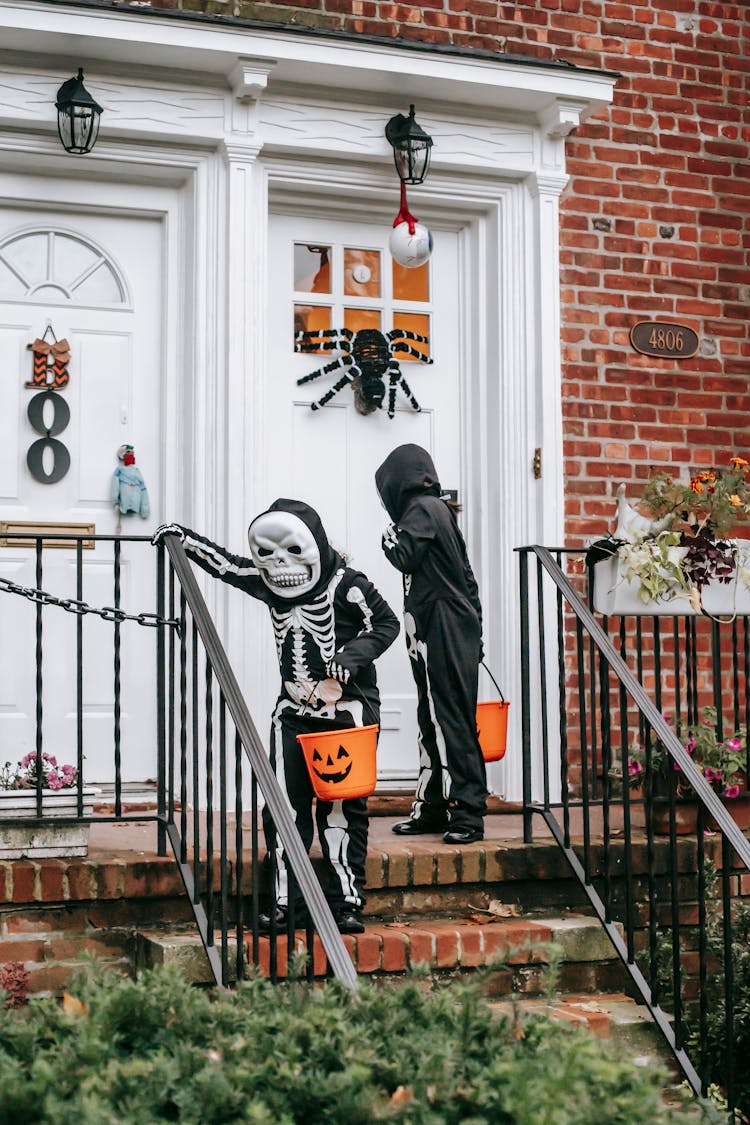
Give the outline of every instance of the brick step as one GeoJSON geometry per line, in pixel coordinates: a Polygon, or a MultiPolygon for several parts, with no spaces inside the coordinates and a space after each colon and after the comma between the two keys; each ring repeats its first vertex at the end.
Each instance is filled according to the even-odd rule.
{"type": "Polygon", "coordinates": [[[672,1057],[661,1034],[645,1006],[623,993],[561,993],[550,1000],[537,997],[522,997],[511,1000],[490,1000],[490,1006],[495,1014],[517,1018],[518,1014],[538,1014],[584,1027],[599,1037],[615,1041],[640,1065],[667,1064],[672,1057]]]}
{"type": "MultiPolygon", "coordinates": [[[[619,992],[623,986],[623,969],[597,919],[574,915],[566,917],[540,919],[512,918],[479,924],[445,919],[395,922],[367,920],[364,934],[343,936],[358,974],[392,977],[425,963],[433,973],[454,973],[504,963],[488,981],[488,995],[506,995],[513,993],[536,995],[543,993],[552,943],[558,948],[560,986],[582,993],[614,989],[619,992]]],[[[194,929],[180,931],[143,930],[138,934],[137,967],[141,969],[167,964],[176,965],[187,978],[196,983],[210,983],[212,978],[205,953],[194,929]]],[[[285,934],[277,938],[277,972],[282,978],[287,972],[288,943],[285,934]]],[[[259,970],[268,974],[271,946],[269,937],[259,938],[259,970]]],[[[323,950],[316,937],[313,950],[313,960],[316,976],[325,973],[323,950]]],[[[306,950],[305,934],[299,930],[295,936],[295,950],[306,950]]],[[[247,940],[248,954],[251,958],[251,941],[247,940]]]]}

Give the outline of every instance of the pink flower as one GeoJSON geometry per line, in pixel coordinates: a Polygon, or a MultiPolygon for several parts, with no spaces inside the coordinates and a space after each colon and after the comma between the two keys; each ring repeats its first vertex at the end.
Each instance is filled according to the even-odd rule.
{"type": "Polygon", "coordinates": [[[637,775],[643,772],[643,766],[641,762],[633,759],[629,757],[628,764],[628,770],[630,774],[637,775]]]}
{"type": "Polygon", "coordinates": [[[21,766],[24,768],[28,768],[36,759],[36,753],[32,751],[26,755],[24,757],[21,762],[21,766]]]}
{"type": "Polygon", "coordinates": [[[742,746],[740,739],[736,738],[733,738],[727,742],[726,745],[728,749],[733,751],[737,751],[741,750],[742,746]]]}
{"type": "Polygon", "coordinates": [[[63,789],[63,781],[53,770],[47,780],[48,787],[50,790],[57,791],[63,789]],[[54,778],[52,775],[54,772],[54,778]]]}
{"type": "Polygon", "coordinates": [[[739,784],[735,784],[730,786],[726,786],[723,792],[723,796],[730,799],[738,797],[740,790],[739,784]]]}
{"type": "Polygon", "coordinates": [[[723,777],[722,771],[709,766],[704,768],[704,775],[707,780],[712,781],[721,781],[723,777]]]}
{"type": "Polygon", "coordinates": [[[690,754],[694,753],[696,746],[696,742],[695,737],[691,736],[686,743],[685,746],[686,751],[690,754]]]}

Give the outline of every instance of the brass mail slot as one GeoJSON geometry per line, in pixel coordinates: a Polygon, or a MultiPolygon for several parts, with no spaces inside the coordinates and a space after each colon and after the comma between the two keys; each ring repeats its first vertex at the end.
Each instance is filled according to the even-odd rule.
{"type": "MultiPolygon", "coordinates": [[[[95,524],[87,523],[43,522],[25,521],[0,521],[0,547],[36,547],[37,536],[56,535],[94,535],[96,531],[95,524]],[[22,534],[24,538],[5,538],[12,534],[22,534]]],[[[75,548],[77,540],[65,538],[42,538],[42,546],[48,548],[75,548]]],[[[91,539],[84,539],[82,543],[83,549],[95,549],[95,542],[91,539]]]]}

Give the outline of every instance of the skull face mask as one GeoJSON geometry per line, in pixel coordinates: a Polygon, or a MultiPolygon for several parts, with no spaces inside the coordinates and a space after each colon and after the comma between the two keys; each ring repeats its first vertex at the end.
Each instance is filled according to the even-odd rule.
{"type": "Polygon", "coordinates": [[[247,530],[251,556],[264,582],[275,595],[281,598],[298,598],[313,589],[321,576],[321,562],[320,551],[312,531],[304,521],[290,512],[281,510],[267,512],[256,518],[247,530]]]}

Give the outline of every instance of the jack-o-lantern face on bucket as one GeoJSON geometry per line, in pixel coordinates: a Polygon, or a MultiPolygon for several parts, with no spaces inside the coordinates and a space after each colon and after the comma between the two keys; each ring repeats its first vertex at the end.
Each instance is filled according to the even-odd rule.
{"type": "Polygon", "coordinates": [[[327,753],[324,759],[317,749],[313,750],[312,759],[314,772],[319,779],[328,784],[336,784],[346,780],[352,768],[352,761],[349,753],[343,745],[339,745],[338,750],[333,753],[327,753]],[[319,767],[316,763],[320,763],[319,767]]]}

